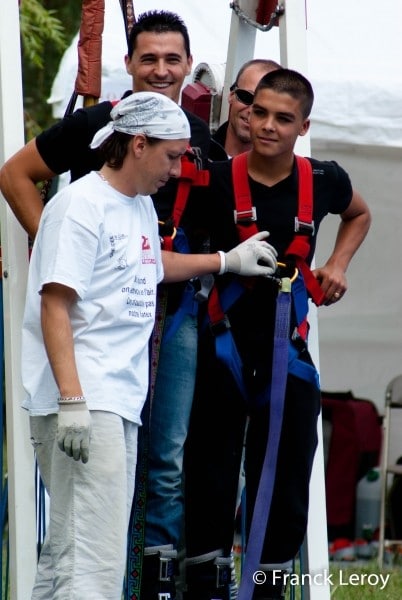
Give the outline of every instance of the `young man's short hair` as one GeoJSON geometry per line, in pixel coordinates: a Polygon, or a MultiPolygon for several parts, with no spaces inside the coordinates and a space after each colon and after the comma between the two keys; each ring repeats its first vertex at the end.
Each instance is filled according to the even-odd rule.
{"type": "Polygon", "coordinates": [[[296,71],[289,69],[283,68],[271,72],[264,75],[258,84],[255,93],[255,97],[261,89],[271,89],[276,92],[281,93],[286,93],[300,101],[304,120],[310,115],[314,100],[314,94],[313,89],[310,83],[303,75],[296,71]]]}

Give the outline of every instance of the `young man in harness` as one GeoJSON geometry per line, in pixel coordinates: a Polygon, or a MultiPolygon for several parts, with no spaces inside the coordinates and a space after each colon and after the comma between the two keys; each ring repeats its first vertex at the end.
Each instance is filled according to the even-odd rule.
{"type": "Polygon", "coordinates": [[[329,305],[339,300],[347,290],[346,269],[366,235],[370,224],[369,209],[360,195],[353,190],[347,173],[335,162],[310,159],[299,164],[294,155],[295,140],[307,133],[313,100],[313,89],[303,75],[288,69],[280,69],[265,75],[256,88],[250,119],[251,150],[233,167],[233,161],[211,164],[209,193],[212,251],[218,247],[228,248],[257,229],[270,231],[269,243],[278,251],[278,261],[283,264],[275,278],[247,283],[226,275],[218,278],[200,336],[196,389],[185,455],[186,540],[187,560],[187,600],[230,600],[230,562],[239,471],[247,422],[245,465],[246,481],[245,506],[248,536],[243,575],[239,591],[239,600],[267,600],[284,598],[284,578],[303,541],[307,525],[309,482],[317,440],[317,419],[320,409],[318,378],[307,347],[308,327],[305,320],[307,303],[303,281],[295,276],[302,270],[308,279],[307,265],[312,262],[320,221],[329,213],[339,214],[341,220],[333,251],[324,266],[313,270],[311,287],[317,302],[329,305]],[[282,313],[283,300],[293,296],[288,321],[282,313]],[[251,576],[256,570],[263,574],[255,586],[251,576]],[[242,197],[237,205],[234,196],[238,191],[242,197]],[[307,198],[309,184],[312,189],[312,198],[307,198]]]}

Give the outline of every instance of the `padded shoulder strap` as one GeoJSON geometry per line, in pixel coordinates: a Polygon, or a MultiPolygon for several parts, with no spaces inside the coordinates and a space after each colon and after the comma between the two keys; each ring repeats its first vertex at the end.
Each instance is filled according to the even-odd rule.
{"type": "Polygon", "coordinates": [[[178,182],[175,200],[170,221],[171,221],[173,231],[168,235],[163,235],[164,250],[173,251],[173,242],[176,235],[176,230],[180,225],[181,219],[187,204],[188,197],[192,186],[207,186],[209,182],[209,178],[210,174],[208,170],[199,168],[200,163],[197,159],[197,155],[196,148],[189,148],[188,153],[181,157],[181,173],[178,182]],[[194,160],[189,158],[192,153],[194,156],[194,160]]]}
{"type": "Polygon", "coordinates": [[[181,157],[181,173],[179,178],[177,192],[172,215],[174,227],[179,227],[182,215],[185,209],[189,194],[192,186],[207,186],[209,182],[209,171],[207,170],[198,168],[197,161],[191,160],[186,154],[181,157]]]}
{"type": "Polygon", "coordinates": [[[232,160],[232,175],[235,201],[234,218],[238,229],[240,241],[243,241],[258,232],[255,210],[252,204],[251,195],[248,179],[248,169],[247,165],[248,151],[235,156],[232,160]]]}
{"type": "Polygon", "coordinates": [[[311,225],[313,222],[313,176],[311,163],[307,158],[296,155],[296,159],[298,172],[299,189],[298,190],[298,218],[300,222],[311,225]]]}

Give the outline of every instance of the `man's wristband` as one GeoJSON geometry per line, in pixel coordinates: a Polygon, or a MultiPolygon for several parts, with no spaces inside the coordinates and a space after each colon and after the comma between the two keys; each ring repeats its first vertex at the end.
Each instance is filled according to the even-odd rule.
{"type": "Polygon", "coordinates": [[[218,273],[220,275],[224,274],[226,271],[226,257],[224,252],[222,251],[218,251],[219,256],[220,254],[221,264],[218,273]]]}
{"type": "Polygon", "coordinates": [[[85,397],[83,396],[74,396],[70,397],[59,397],[58,399],[58,403],[59,405],[68,404],[76,404],[85,403],[85,397]]]}

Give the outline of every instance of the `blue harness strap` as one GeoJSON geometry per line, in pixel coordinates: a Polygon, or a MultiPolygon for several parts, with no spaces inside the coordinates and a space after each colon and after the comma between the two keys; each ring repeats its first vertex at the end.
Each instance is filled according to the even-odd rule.
{"type": "Polygon", "coordinates": [[[286,390],[289,336],[291,305],[290,288],[280,290],[277,298],[275,330],[274,335],[274,350],[272,366],[272,375],[268,440],[252,519],[249,538],[246,549],[243,571],[238,594],[238,600],[251,600],[254,588],[254,573],[258,570],[268,522],[274,487],[279,446],[283,418],[285,395],[286,390]]]}
{"type": "Polygon", "coordinates": [[[288,361],[288,373],[315,385],[318,389],[320,387],[319,376],[318,372],[314,365],[307,363],[299,359],[299,353],[290,340],[289,344],[288,361]]]}
{"type": "MultiPolygon", "coordinates": [[[[242,374],[242,361],[238,352],[230,327],[230,323],[226,313],[242,295],[245,289],[240,280],[235,280],[216,296],[215,301],[219,303],[219,307],[210,311],[209,318],[209,326],[215,338],[215,345],[216,355],[231,371],[238,388],[245,400],[248,398],[242,374]]],[[[300,338],[305,341],[304,329],[300,334],[298,328],[306,323],[306,315],[308,311],[308,298],[302,275],[300,273],[292,283],[290,297],[296,320],[297,326],[292,334],[288,336],[289,351],[287,361],[288,368],[287,372],[312,383],[319,387],[319,376],[315,367],[299,359],[299,350],[292,344],[300,338]]],[[[212,295],[217,293],[215,287],[210,298],[209,309],[213,304],[212,295]]],[[[204,327],[208,321],[206,320],[204,327]]]]}
{"type": "Polygon", "coordinates": [[[230,327],[230,323],[226,313],[228,310],[244,292],[244,286],[237,280],[235,280],[219,294],[215,285],[211,291],[208,303],[208,317],[203,326],[208,322],[210,330],[215,339],[215,349],[217,358],[223,362],[231,372],[235,382],[244,399],[248,399],[242,373],[243,364],[233,337],[230,327]]]}
{"type": "MultiPolygon", "coordinates": [[[[184,289],[181,298],[179,307],[171,317],[169,324],[165,326],[163,334],[165,343],[176,333],[186,315],[191,315],[196,316],[198,311],[198,303],[195,299],[195,291],[194,286],[191,281],[188,281],[184,289]]],[[[189,243],[187,237],[182,228],[178,227],[175,232],[172,249],[176,252],[188,254],[190,253],[189,243]]]]}
{"type": "Polygon", "coordinates": [[[198,312],[199,304],[195,298],[195,288],[190,280],[186,285],[181,296],[181,299],[179,307],[171,317],[169,323],[165,325],[163,336],[165,344],[177,332],[185,316],[188,315],[196,316],[198,312]]]}

